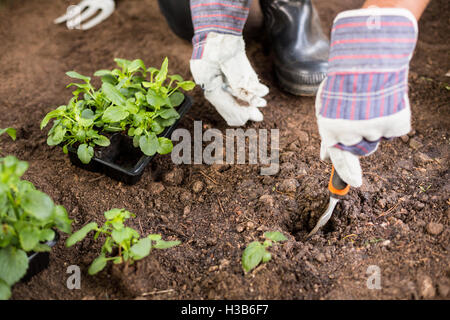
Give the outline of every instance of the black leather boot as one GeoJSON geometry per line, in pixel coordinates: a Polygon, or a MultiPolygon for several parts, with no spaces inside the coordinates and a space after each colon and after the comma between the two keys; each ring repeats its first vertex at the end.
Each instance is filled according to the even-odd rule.
{"type": "Polygon", "coordinates": [[[191,41],[194,34],[193,26],[191,17],[190,4],[190,0],[158,0],[160,10],[165,17],[169,26],[174,33],[178,36],[189,41],[191,41]]]}
{"type": "Polygon", "coordinates": [[[315,9],[310,0],[260,0],[261,7],[265,18],[264,22],[270,38],[271,44],[275,57],[274,65],[275,73],[281,87],[292,94],[299,95],[315,95],[320,84],[326,75],[328,64],[329,40],[324,34],[321,27],[319,18],[315,9]]]}

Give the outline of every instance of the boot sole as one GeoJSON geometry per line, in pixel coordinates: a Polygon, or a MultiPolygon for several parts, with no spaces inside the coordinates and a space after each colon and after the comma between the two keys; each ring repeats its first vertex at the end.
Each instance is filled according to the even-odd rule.
{"type": "Polygon", "coordinates": [[[316,84],[301,84],[290,81],[289,81],[284,78],[275,70],[275,75],[280,87],[285,91],[291,94],[298,96],[315,96],[319,87],[320,83],[316,84]]]}

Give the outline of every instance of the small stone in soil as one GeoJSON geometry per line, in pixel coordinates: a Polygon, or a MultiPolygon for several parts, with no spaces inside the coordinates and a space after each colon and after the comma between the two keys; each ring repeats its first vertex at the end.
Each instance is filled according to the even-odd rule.
{"type": "Polygon", "coordinates": [[[184,171],[180,168],[176,167],[171,171],[166,173],[163,177],[163,181],[170,185],[175,186],[180,185],[182,182],[184,174],[184,171]]]}
{"type": "Polygon", "coordinates": [[[445,279],[441,279],[438,283],[438,291],[440,296],[444,298],[446,298],[448,297],[450,292],[450,288],[449,281],[448,281],[445,279]]]}
{"type": "Polygon", "coordinates": [[[239,224],[238,226],[237,224],[236,231],[240,233],[244,231],[245,227],[245,225],[243,224],[239,224]]]}
{"type": "Polygon", "coordinates": [[[419,295],[425,299],[430,299],[434,298],[436,294],[436,290],[435,290],[432,279],[428,276],[427,275],[419,277],[419,295]]]}
{"type": "Polygon", "coordinates": [[[421,165],[431,162],[432,162],[432,158],[431,158],[427,155],[421,152],[417,152],[414,157],[415,162],[421,165]]]}
{"type": "Polygon", "coordinates": [[[295,169],[295,165],[293,163],[289,162],[285,163],[284,162],[281,166],[281,172],[284,173],[288,172],[296,170],[295,169]]]}
{"type": "Polygon", "coordinates": [[[228,170],[231,166],[228,164],[220,164],[216,163],[212,165],[211,164],[212,169],[218,172],[222,172],[228,170]]]}
{"type": "Polygon", "coordinates": [[[262,178],[262,183],[265,185],[272,185],[273,183],[273,178],[269,176],[264,176],[263,180],[262,178]]]}
{"type": "Polygon", "coordinates": [[[160,194],[165,188],[163,184],[158,182],[155,182],[150,184],[150,188],[149,188],[151,193],[154,194],[160,194]]]}
{"type": "Polygon", "coordinates": [[[400,137],[403,142],[406,143],[408,142],[409,138],[409,136],[407,135],[402,136],[400,137]]]}
{"type": "Polygon", "coordinates": [[[202,181],[195,181],[192,187],[192,189],[194,192],[195,193],[199,193],[203,190],[203,186],[204,186],[202,181]]]}
{"type": "Polygon", "coordinates": [[[206,239],[206,242],[208,246],[213,246],[217,244],[217,239],[213,237],[210,237],[206,239]]]}
{"type": "Polygon", "coordinates": [[[409,144],[410,147],[417,150],[418,149],[420,149],[423,145],[420,141],[415,138],[411,138],[413,139],[410,139],[409,144]]]}
{"type": "Polygon", "coordinates": [[[293,179],[286,179],[282,181],[278,188],[280,192],[296,192],[297,187],[298,183],[297,180],[292,178],[293,179]]]}
{"type": "Polygon", "coordinates": [[[184,202],[187,202],[191,200],[192,199],[192,195],[191,193],[187,191],[183,191],[180,195],[180,200],[184,202]]]}
{"type": "Polygon", "coordinates": [[[259,200],[260,202],[270,207],[273,207],[274,205],[274,200],[272,196],[270,195],[264,195],[259,198],[259,200]]]}
{"type": "Polygon", "coordinates": [[[326,261],[326,258],[324,254],[320,252],[318,253],[313,257],[318,261],[318,262],[323,263],[326,261]]]}
{"type": "Polygon", "coordinates": [[[384,246],[388,246],[392,243],[391,242],[390,240],[386,240],[382,242],[381,245],[384,246]]]}
{"type": "Polygon", "coordinates": [[[429,233],[432,235],[437,235],[441,233],[443,231],[444,227],[441,223],[429,222],[426,228],[428,233],[429,233]]]}

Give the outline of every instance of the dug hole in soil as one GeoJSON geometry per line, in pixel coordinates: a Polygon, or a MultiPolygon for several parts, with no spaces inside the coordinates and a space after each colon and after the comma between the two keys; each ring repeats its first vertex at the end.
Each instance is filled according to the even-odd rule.
{"type": "MultiPolygon", "coordinates": [[[[391,299],[450,298],[449,240],[450,199],[449,152],[450,96],[447,73],[450,69],[448,34],[449,1],[433,0],[420,22],[420,35],[409,78],[414,130],[409,135],[383,143],[377,153],[362,160],[365,184],[359,189],[351,189],[348,200],[339,203],[327,227],[307,241],[305,237],[328,202],[327,185],[331,165],[319,161],[320,140],[315,122],[313,98],[292,96],[280,90],[273,77],[270,56],[259,38],[247,38],[247,54],[261,80],[271,88],[264,114],[264,122],[247,124],[247,129],[280,128],[280,172],[274,176],[260,176],[258,165],[173,165],[169,155],[157,156],[147,168],[141,180],[135,186],[127,186],[105,176],[79,169],[58,149],[46,146],[46,132],[39,129],[40,120],[54,107],[67,103],[72,91],[64,88],[70,79],[65,76],[65,71],[74,70],[84,74],[113,67],[113,58],[143,59],[147,65],[158,66],[166,55],[169,59],[169,70],[190,80],[189,64],[191,45],[170,33],[155,1],[130,0],[119,2],[116,12],[98,27],[88,31],[68,30],[62,25],[54,25],[51,21],[65,11],[69,2],[62,0],[23,1],[4,1],[0,6],[0,125],[18,129],[18,140],[12,143],[6,136],[1,138],[0,149],[3,155],[11,154],[31,164],[25,177],[67,209],[76,229],[91,221],[103,223],[103,212],[112,208],[125,208],[138,216],[129,223],[143,234],[159,233],[166,239],[179,239],[183,244],[168,250],[156,250],[123,273],[122,266],[110,266],[96,276],[89,276],[86,269],[99,252],[101,243],[88,238],[70,249],[64,248],[65,234],[51,252],[49,267],[26,283],[18,283],[13,290],[13,299],[347,299],[391,299]],[[262,239],[264,231],[281,230],[289,240],[270,248],[274,258],[246,275],[240,263],[242,251],[249,242],[262,239]],[[79,265],[82,271],[81,290],[69,290],[66,286],[69,265],[79,265]],[[372,290],[367,287],[367,270],[373,264],[381,269],[381,290],[372,290]]],[[[225,132],[226,124],[197,88],[193,93],[195,104],[178,126],[193,131],[193,120],[202,120],[204,128],[216,128],[225,132]]],[[[316,1],[325,30],[330,30],[332,20],[340,11],[359,7],[363,1],[334,1],[316,1]]]]}

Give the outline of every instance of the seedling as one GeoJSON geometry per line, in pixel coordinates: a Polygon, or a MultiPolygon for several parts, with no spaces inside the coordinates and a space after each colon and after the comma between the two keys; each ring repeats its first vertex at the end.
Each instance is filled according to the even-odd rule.
{"type": "Polygon", "coordinates": [[[21,179],[28,167],[27,162],[20,161],[11,155],[0,159],[0,299],[8,299],[11,294],[11,286],[24,276],[28,268],[27,252],[41,252],[50,251],[50,247],[43,242],[54,240],[56,229],[66,233],[71,233],[71,222],[64,207],[55,204],[47,194],[37,190],[32,183],[21,179]]]}
{"type": "Polygon", "coordinates": [[[160,234],[151,234],[144,238],[141,238],[139,233],[135,229],[125,226],[124,222],[131,217],[136,217],[132,213],[123,209],[113,209],[104,213],[106,220],[102,227],[98,227],[97,223],[93,222],[86,225],[69,237],[66,242],[66,246],[70,247],[85,238],[89,232],[96,231],[94,241],[101,235],[105,235],[106,237],[102,247],[100,256],[95,259],[90,266],[88,272],[91,276],[104,269],[108,261],[112,261],[116,264],[125,263],[125,268],[137,261],[149,255],[152,248],[157,249],[166,249],[180,244],[180,241],[163,241],[160,234]],[[106,255],[113,255],[112,257],[106,255]]]}
{"type": "Polygon", "coordinates": [[[246,248],[243,253],[242,258],[242,265],[245,272],[249,272],[261,263],[265,263],[271,260],[272,256],[270,252],[267,249],[273,245],[273,242],[280,242],[288,240],[281,232],[276,231],[274,232],[267,232],[263,234],[266,239],[263,243],[257,241],[251,242],[246,248]]]}
{"type": "Polygon", "coordinates": [[[190,91],[196,86],[192,81],[184,81],[180,75],[168,75],[168,61],[166,57],[160,69],[151,67],[147,69],[141,58],[133,61],[122,59],[114,59],[120,69],[95,71],[94,76],[101,77],[102,85],[100,89],[96,90],[91,83],[91,78],[72,71],[65,73],[70,77],[82,81],[82,83],[70,83],[67,87],[76,87],[72,98],[67,105],[61,106],[47,114],[41,123],[41,130],[45,127],[51,119],[55,120],[52,128],[49,132],[47,143],[51,146],[63,144],[63,152],[68,153],[68,147],[77,146],[77,154],[82,163],[86,164],[90,162],[94,154],[94,146],[106,147],[111,143],[104,134],[115,132],[123,132],[132,137],[134,147],[139,147],[145,155],[152,156],[157,153],[166,154],[172,151],[173,145],[170,139],[158,136],[167,127],[172,125],[180,116],[175,109],[184,101],[184,94],[179,90],[190,91]]]}
{"type": "Polygon", "coordinates": [[[0,136],[4,134],[4,133],[8,134],[11,138],[12,139],[15,141],[16,139],[16,130],[12,128],[8,128],[4,129],[0,129],[0,136]]]}
{"type": "Polygon", "coordinates": [[[421,193],[423,192],[424,193],[428,191],[431,187],[432,186],[431,184],[425,187],[421,185],[419,187],[421,191],[419,192],[421,193]]]}

